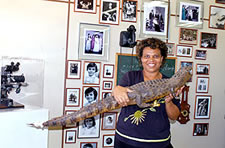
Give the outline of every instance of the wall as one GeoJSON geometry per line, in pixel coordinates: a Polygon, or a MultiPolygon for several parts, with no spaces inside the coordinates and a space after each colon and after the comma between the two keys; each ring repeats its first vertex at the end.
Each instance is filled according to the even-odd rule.
{"type": "MultiPolygon", "coordinates": [[[[63,111],[65,76],[65,64],[66,58],[70,60],[77,60],[78,44],[78,26],[79,22],[84,22],[98,24],[99,15],[99,11],[97,6],[97,14],[79,13],[73,11],[73,2],[69,6],[67,1],[58,1],[22,0],[20,1],[13,0],[9,1],[0,1],[0,16],[1,20],[0,29],[1,33],[0,38],[0,44],[1,56],[18,56],[34,58],[40,58],[45,61],[44,80],[44,100],[43,107],[49,109],[51,118],[62,115],[63,111]],[[68,39],[67,38],[67,30],[68,32],[68,39]]],[[[208,28],[209,8],[210,5],[225,6],[222,4],[215,3],[214,0],[206,0],[204,3],[204,24],[203,29],[199,29],[198,34],[198,45],[193,49],[200,49],[199,41],[200,31],[218,33],[218,42],[217,49],[207,49],[207,60],[203,61],[194,60],[194,56],[191,58],[178,57],[177,65],[179,66],[180,61],[193,61],[195,69],[196,63],[210,64],[210,78],[208,95],[212,95],[211,114],[209,119],[194,119],[195,94],[196,80],[196,75],[193,76],[193,81],[190,85],[189,98],[189,103],[191,106],[190,120],[187,124],[182,125],[177,122],[173,124],[171,128],[172,134],[172,142],[174,146],[180,148],[199,147],[210,148],[215,146],[219,148],[225,148],[224,136],[225,110],[223,106],[225,102],[225,87],[223,74],[225,73],[224,62],[225,51],[222,49],[225,45],[223,41],[225,35],[223,30],[214,29],[208,28]],[[193,123],[209,123],[209,130],[208,136],[193,136],[193,123]]],[[[119,32],[126,30],[130,23],[120,21],[120,25],[110,25],[111,32],[110,35],[110,51],[109,62],[102,62],[102,66],[104,63],[115,64],[115,53],[120,51],[119,42],[119,32]]],[[[49,148],[62,148],[62,130],[49,130],[49,148]]],[[[176,27],[175,20],[175,16],[170,16],[169,37],[169,42],[178,43],[179,27],[176,27]]],[[[99,139],[76,139],[76,147],[79,147],[81,141],[97,141],[99,147],[102,147],[102,134],[114,133],[106,131],[101,131],[101,135],[99,139]]],[[[176,1],[171,1],[171,14],[175,14],[176,6],[176,1]]],[[[81,88],[82,86],[80,81],[73,81],[74,84],[81,88]]],[[[123,53],[131,53],[131,50],[124,48],[123,53]]],[[[63,147],[74,147],[74,144],[68,144],[63,147]]],[[[137,28],[139,28],[139,23],[133,23],[137,28]]],[[[140,16],[138,11],[138,22],[139,22],[140,16]]],[[[138,2],[140,7],[141,1],[138,2]]],[[[140,33],[137,30],[137,35],[140,33]]]]}

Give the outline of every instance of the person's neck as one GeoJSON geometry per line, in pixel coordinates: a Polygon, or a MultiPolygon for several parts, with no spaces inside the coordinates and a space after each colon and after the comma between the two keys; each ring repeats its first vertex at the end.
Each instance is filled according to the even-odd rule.
{"type": "Polygon", "coordinates": [[[152,80],[157,79],[161,79],[162,78],[162,74],[158,71],[159,72],[149,73],[145,71],[143,71],[144,81],[152,80]]]}

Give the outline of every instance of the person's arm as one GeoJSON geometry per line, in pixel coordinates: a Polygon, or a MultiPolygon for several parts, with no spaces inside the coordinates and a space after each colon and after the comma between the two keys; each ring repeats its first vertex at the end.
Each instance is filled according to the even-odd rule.
{"type": "Polygon", "coordinates": [[[127,106],[127,104],[129,101],[129,99],[127,93],[132,91],[126,87],[123,87],[118,85],[115,87],[114,88],[112,92],[112,94],[117,102],[122,106],[127,106]]]}

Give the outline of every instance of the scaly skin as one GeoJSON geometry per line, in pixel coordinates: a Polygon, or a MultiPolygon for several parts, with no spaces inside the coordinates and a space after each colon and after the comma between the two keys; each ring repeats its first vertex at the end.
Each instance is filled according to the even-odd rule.
{"type": "MultiPolygon", "coordinates": [[[[169,79],[160,79],[143,82],[133,85],[129,87],[127,87],[133,91],[128,93],[128,95],[130,101],[127,105],[132,105],[136,104],[140,107],[147,107],[152,105],[150,104],[146,104],[146,102],[150,102],[157,99],[164,97],[170,94],[170,93],[174,93],[180,88],[190,79],[192,75],[190,72],[192,68],[193,67],[187,66],[189,67],[184,67],[182,68],[177,72],[169,79]]],[[[113,96],[112,96],[107,97],[107,98],[84,107],[74,113],[51,119],[41,124],[41,127],[60,126],[72,125],[80,121],[97,115],[106,112],[111,111],[115,109],[121,108],[121,107],[114,98],[113,96]]],[[[34,124],[29,124],[36,127],[38,127],[34,124]]]]}

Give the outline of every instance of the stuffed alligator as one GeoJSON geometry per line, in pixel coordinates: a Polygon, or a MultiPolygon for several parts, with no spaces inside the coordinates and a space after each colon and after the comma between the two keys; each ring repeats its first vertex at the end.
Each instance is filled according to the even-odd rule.
{"type": "MultiPolygon", "coordinates": [[[[153,100],[159,99],[168,95],[172,93],[173,94],[180,88],[190,79],[192,75],[191,72],[192,68],[191,66],[187,66],[179,69],[171,78],[167,79],[161,79],[151,80],[143,82],[133,85],[129,87],[128,88],[132,90],[132,92],[128,92],[128,96],[130,100],[130,102],[128,102],[128,105],[132,105],[136,104],[140,107],[142,108],[151,106],[152,104],[147,102],[155,101],[153,100]]],[[[80,121],[84,120],[84,119],[92,117],[102,113],[114,110],[122,107],[117,102],[114,98],[113,96],[109,96],[104,99],[86,106],[75,112],[67,115],[64,115],[60,117],[54,118],[43,123],[32,123],[28,125],[38,128],[42,128],[56,126],[60,126],[73,125],[80,121]]]]}

